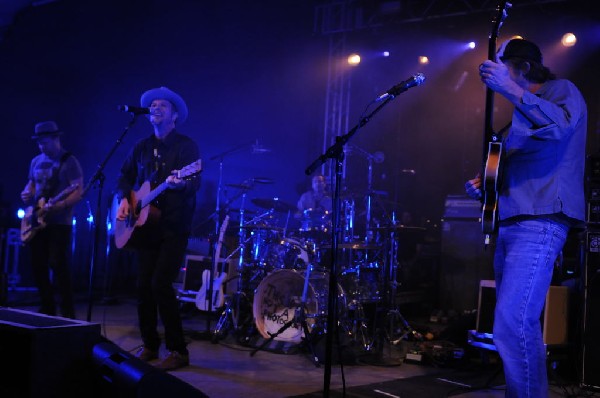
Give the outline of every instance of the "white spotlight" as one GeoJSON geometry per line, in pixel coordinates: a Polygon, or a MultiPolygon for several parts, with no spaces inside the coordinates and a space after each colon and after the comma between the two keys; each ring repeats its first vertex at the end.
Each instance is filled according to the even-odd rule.
{"type": "Polygon", "coordinates": [[[571,47],[575,45],[577,41],[577,40],[576,36],[572,33],[567,33],[565,34],[564,34],[561,40],[562,45],[566,47],[571,47]]]}
{"type": "Polygon", "coordinates": [[[348,56],[347,61],[349,65],[357,65],[361,62],[361,58],[360,55],[356,54],[352,54],[348,56]]]}
{"type": "Polygon", "coordinates": [[[470,49],[474,49],[476,47],[476,43],[473,41],[472,41],[468,43],[467,46],[470,49]]]}

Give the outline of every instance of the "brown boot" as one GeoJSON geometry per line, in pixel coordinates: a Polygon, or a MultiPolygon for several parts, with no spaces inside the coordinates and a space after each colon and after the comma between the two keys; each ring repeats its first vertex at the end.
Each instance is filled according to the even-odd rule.
{"type": "Polygon", "coordinates": [[[168,371],[178,369],[189,365],[189,354],[183,354],[176,351],[170,351],[168,355],[160,364],[156,365],[157,368],[168,371]]]}
{"type": "Polygon", "coordinates": [[[151,361],[155,359],[158,359],[158,351],[152,350],[148,348],[145,346],[141,346],[137,352],[135,353],[135,357],[136,357],[142,361],[147,362],[151,361]]]}

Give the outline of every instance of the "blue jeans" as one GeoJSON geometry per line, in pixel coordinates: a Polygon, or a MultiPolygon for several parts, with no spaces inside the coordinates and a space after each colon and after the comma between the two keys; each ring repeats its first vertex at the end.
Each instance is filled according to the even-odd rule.
{"type": "Polygon", "coordinates": [[[503,362],[506,381],[506,397],[531,398],[548,397],[548,386],[546,364],[546,356],[540,321],[547,291],[551,282],[554,263],[566,240],[569,227],[556,221],[542,218],[532,218],[524,220],[505,222],[500,224],[495,253],[494,264],[497,297],[494,326],[494,341],[503,362]]]}

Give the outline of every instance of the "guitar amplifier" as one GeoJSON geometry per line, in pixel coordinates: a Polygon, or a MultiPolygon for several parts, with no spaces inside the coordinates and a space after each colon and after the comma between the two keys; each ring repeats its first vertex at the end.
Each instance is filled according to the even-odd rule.
{"type": "Polygon", "coordinates": [[[481,203],[465,195],[447,195],[445,202],[445,210],[443,215],[443,219],[480,219],[481,215],[481,203]]]}

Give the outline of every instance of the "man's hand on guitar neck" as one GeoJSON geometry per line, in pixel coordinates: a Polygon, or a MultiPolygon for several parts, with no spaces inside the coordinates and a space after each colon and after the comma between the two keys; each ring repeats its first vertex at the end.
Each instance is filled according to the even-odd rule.
{"type": "Polygon", "coordinates": [[[472,198],[477,200],[481,199],[482,195],[481,187],[482,185],[481,175],[477,174],[475,178],[468,180],[465,184],[465,190],[468,196],[472,198]]]}
{"type": "MultiPolygon", "coordinates": [[[[177,178],[176,174],[171,174],[166,178],[166,182],[170,190],[171,189],[181,190],[185,189],[186,183],[186,181],[182,179],[177,178]]],[[[173,171],[177,173],[177,170],[173,171]]]]}

